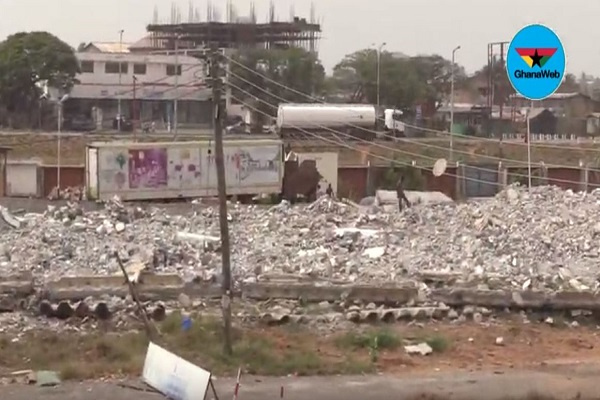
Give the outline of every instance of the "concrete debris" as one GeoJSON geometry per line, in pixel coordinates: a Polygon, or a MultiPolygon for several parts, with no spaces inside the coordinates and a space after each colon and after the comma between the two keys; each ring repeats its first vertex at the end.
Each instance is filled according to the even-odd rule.
{"type": "MultiPolygon", "coordinates": [[[[552,187],[535,187],[530,192],[512,185],[492,199],[467,203],[418,204],[403,211],[383,212],[375,205],[368,210],[323,196],[310,205],[291,205],[285,201],[273,207],[230,205],[233,277],[237,288],[242,282],[262,282],[267,275],[287,275],[317,282],[336,282],[384,285],[421,282],[418,290],[426,294],[447,279],[452,281],[452,286],[482,290],[535,291],[594,291],[600,288],[597,264],[600,257],[600,226],[600,190],[584,194],[552,187]],[[426,271],[436,279],[420,277],[426,271]]],[[[185,215],[170,215],[165,209],[128,206],[116,199],[106,203],[104,209],[85,212],[76,201],[60,207],[51,206],[44,214],[24,214],[17,228],[1,231],[0,270],[5,274],[32,272],[37,282],[44,283],[62,276],[121,274],[112,254],[116,249],[126,264],[142,264],[149,273],[175,273],[187,280],[219,283],[221,263],[218,216],[218,208],[207,204],[186,205],[185,215]]],[[[521,295],[514,294],[514,304],[528,300],[521,295]]]]}
{"type": "Polygon", "coordinates": [[[434,351],[433,350],[427,343],[423,342],[416,345],[410,345],[404,346],[405,352],[410,355],[418,354],[419,355],[425,356],[430,354],[434,351]]]}

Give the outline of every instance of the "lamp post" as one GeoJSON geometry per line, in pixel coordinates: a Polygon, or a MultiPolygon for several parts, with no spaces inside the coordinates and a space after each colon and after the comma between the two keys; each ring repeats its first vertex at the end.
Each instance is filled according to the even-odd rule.
{"type": "Polygon", "coordinates": [[[380,104],[380,71],[381,57],[381,53],[383,48],[388,43],[384,42],[378,46],[377,51],[377,84],[376,82],[377,90],[377,111],[379,114],[380,104]]]}
{"type": "Polygon", "coordinates": [[[69,95],[65,94],[58,102],[58,112],[57,135],[57,182],[58,194],[60,194],[61,186],[61,143],[62,129],[63,109],[63,105],[65,101],[69,99],[69,95]]]}
{"type": "Polygon", "coordinates": [[[454,160],[453,159],[453,140],[454,132],[453,134],[454,118],[454,92],[455,70],[455,55],[457,51],[462,47],[459,45],[453,49],[452,53],[451,62],[451,83],[450,106],[450,161],[454,160]]]}
{"type": "Polygon", "coordinates": [[[121,90],[122,78],[122,43],[124,30],[122,28],[119,32],[119,79],[118,83],[119,87],[118,98],[118,115],[117,124],[118,132],[121,132],[121,121],[122,117],[121,94],[122,88],[121,90]]]}

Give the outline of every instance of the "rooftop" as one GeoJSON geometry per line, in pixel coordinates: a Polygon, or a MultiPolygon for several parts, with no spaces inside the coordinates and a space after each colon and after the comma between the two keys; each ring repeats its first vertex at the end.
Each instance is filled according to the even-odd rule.
{"type": "Polygon", "coordinates": [[[83,48],[83,52],[96,51],[104,53],[129,53],[129,48],[131,45],[130,43],[112,42],[90,42],[83,48]]]}

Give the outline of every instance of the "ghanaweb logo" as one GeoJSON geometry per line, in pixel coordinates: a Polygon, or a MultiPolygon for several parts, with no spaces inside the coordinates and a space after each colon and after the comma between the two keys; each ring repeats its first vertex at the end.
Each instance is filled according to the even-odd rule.
{"type": "Polygon", "coordinates": [[[535,79],[544,78],[560,78],[561,75],[559,71],[551,71],[543,68],[544,66],[556,52],[558,48],[516,48],[515,50],[518,54],[531,70],[529,71],[519,70],[515,70],[515,78],[531,78],[535,79]],[[533,69],[538,66],[538,71],[533,69]]]}
{"type": "Polygon", "coordinates": [[[557,90],[561,83],[566,70],[566,57],[562,43],[556,33],[544,25],[534,24],[522,28],[514,37],[509,46],[506,60],[506,69],[509,80],[517,93],[530,100],[541,100],[550,96],[557,90]]]}

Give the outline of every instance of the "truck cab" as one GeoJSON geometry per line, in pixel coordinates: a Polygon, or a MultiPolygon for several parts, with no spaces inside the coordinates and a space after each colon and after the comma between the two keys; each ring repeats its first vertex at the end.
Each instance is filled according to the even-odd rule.
{"type": "Polygon", "coordinates": [[[405,130],[405,126],[401,119],[403,114],[402,110],[394,109],[386,109],[384,112],[384,127],[386,132],[390,132],[394,137],[403,137],[405,130]]]}

